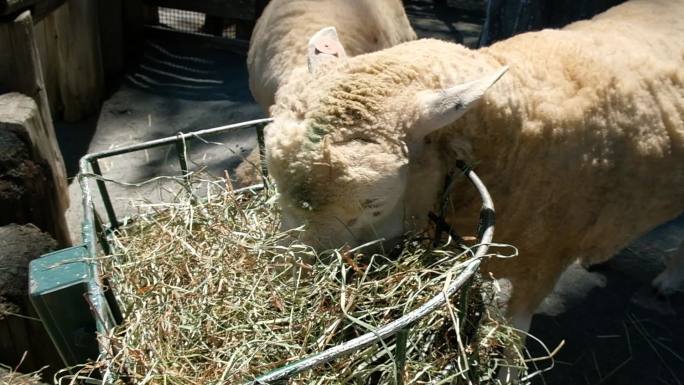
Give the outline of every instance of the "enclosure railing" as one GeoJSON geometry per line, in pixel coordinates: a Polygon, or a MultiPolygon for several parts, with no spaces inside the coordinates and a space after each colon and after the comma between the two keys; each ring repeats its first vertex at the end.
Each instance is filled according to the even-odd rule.
{"type": "MultiPolygon", "coordinates": [[[[179,165],[183,177],[187,177],[189,172],[185,148],[186,143],[204,137],[247,127],[256,128],[260,152],[264,153],[263,128],[271,119],[260,119],[188,133],[180,133],[174,136],[90,154],[83,157],[80,162],[80,185],[82,190],[84,215],[82,230],[83,237],[89,258],[88,263],[89,275],[87,298],[93,312],[97,328],[100,355],[105,356],[112,351],[105,337],[122,318],[113,299],[111,291],[106,291],[97,260],[99,252],[98,245],[107,253],[109,249],[106,234],[118,227],[120,223],[111,200],[99,162],[101,159],[162,146],[176,145],[179,165]],[[92,179],[96,182],[109,223],[103,224],[93,202],[93,194],[89,183],[92,179]]],[[[291,377],[296,374],[339,358],[389,337],[396,335],[395,357],[398,379],[402,382],[401,376],[406,357],[406,344],[410,327],[427,315],[439,308],[470,279],[478,269],[481,260],[486,254],[494,232],[494,208],[492,200],[485,186],[473,170],[463,164],[458,164],[459,168],[477,190],[482,200],[482,208],[479,221],[477,245],[473,247],[474,255],[466,264],[464,268],[444,291],[419,307],[397,319],[377,329],[319,353],[308,356],[256,378],[249,384],[261,384],[272,383],[291,377]]],[[[263,184],[251,186],[245,189],[259,189],[267,186],[265,179],[263,184]]],[[[107,383],[112,379],[105,376],[103,382],[107,383]]],[[[263,170],[264,178],[267,170],[263,170]]]]}

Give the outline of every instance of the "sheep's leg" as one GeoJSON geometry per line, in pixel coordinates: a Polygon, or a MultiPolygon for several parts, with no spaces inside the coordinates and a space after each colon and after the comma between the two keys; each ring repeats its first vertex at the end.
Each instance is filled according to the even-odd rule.
{"type": "Polygon", "coordinates": [[[664,295],[672,294],[683,289],[684,277],[684,242],[683,240],[678,248],[672,255],[667,258],[666,265],[666,269],[655,278],[651,283],[658,292],[664,295]]]}

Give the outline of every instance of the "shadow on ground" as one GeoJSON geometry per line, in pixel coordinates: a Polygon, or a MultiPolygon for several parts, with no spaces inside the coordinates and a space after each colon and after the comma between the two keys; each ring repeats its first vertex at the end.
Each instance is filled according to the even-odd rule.
{"type": "MultiPolygon", "coordinates": [[[[141,62],[132,72],[126,75],[119,89],[103,104],[99,116],[77,125],[62,124],[58,125],[58,136],[70,177],[77,173],[78,159],[87,153],[97,152],[175,135],[180,132],[186,133],[264,117],[262,110],[253,100],[249,91],[246,64],[243,56],[224,51],[209,51],[163,39],[150,39],[145,42],[141,62]]],[[[205,170],[216,176],[224,176],[224,170],[232,171],[256,144],[254,130],[238,130],[227,134],[222,134],[187,143],[186,154],[191,170],[205,170]]],[[[102,159],[100,163],[104,176],[117,182],[140,183],[161,175],[181,175],[177,150],[173,145],[102,159]]],[[[117,214],[121,216],[129,214],[129,201],[141,199],[159,200],[160,196],[151,193],[160,186],[154,183],[135,188],[118,183],[106,182],[117,214]]],[[[72,204],[67,216],[73,239],[80,239],[80,223],[82,215],[80,189],[76,183],[71,183],[70,190],[72,204]]],[[[101,209],[101,199],[94,188],[96,205],[101,209]]]]}
{"type": "MultiPolygon", "coordinates": [[[[658,228],[633,243],[608,262],[592,267],[588,271],[578,265],[572,266],[561,278],[553,294],[548,297],[533,321],[530,333],[542,340],[552,349],[564,339],[565,345],[556,357],[556,368],[533,381],[538,384],[681,384],[684,379],[684,333],[684,294],[679,293],[667,298],[656,296],[649,283],[664,268],[663,258],[675,249],[684,236],[684,215],[673,221],[658,228]]],[[[543,355],[537,344],[530,340],[527,347],[537,356],[543,355]]]]}

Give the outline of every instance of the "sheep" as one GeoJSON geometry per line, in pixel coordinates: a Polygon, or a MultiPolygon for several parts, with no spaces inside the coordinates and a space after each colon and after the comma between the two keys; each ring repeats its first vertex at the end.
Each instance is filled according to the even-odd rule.
{"type": "Polygon", "coordinates": [[[353,56],[390,47],[403,42],[416,39],[416,35],[409,22],[403,7],[401,0],[272,0],[265,9],[255,26],[250,43],[247,61],[249,76],[249,86],[253,96],[266,112],[273,103],[275,93],[286,78],[291,75],[293,69],[306,64],[306,55],[307,45],[304,39],[324,27],[332,26],[341,32],[340,39],[349,55],[353,56]]]}
{"type": "MultiPolygon", "coordinates": [[[[264,10],[254,29],[250,43],[247,60],[250,92],[266,113],[273,103],[275,95],[280,85],[300,67],[306,66],[308,45],[304,39],[323,27],[332,26],[321,33],[332,36],[333,40],[337,39],[335,27],[342,32],[339,38],[344,45],[348,54],[353,56],[390,47],[399,43],[416,39],[416,35],[409,22],[401,0],[272,0],[264,10]]],[[[237,168],[235,173],[238,184],[245,186],[257,182],[259,157],[258,151],[253,150],[237,168]]]]}
{"type": "MultiPolygon", "coordinates": [[[[513,284],[506,312],[517,328],[527,330],[534,310],[551,290],[562,272],[578,258],[587,263],[603,262],[640,235],[684,212],[684,1],[660,0],[631,0],[587,21],[576,22],[562,29],[525,33],[483,49],[471,50],[460,45],[429,39],[404,43],[384,50],[351,58],[342,55],[322,62],[310,53],[311,71],[293,76],[281,86],[271,111],[274,120],[266,129],[266,157],[268,168],[278,188],[284,229],[306,225],[301,239],[317,248],[361,244],[377,237],[389,240],[427,225],[427,213],[437,205],[445,176],[460,159],[472,164],[489,189],[497,208],[496,241],[515,245],[521,254],[512,260],[492,259],[483,262],[482,269],[513,284]]],[[[447,218],[457,231],[470,232],[479,209],[479,197],[469,188],[458,188],[450,194],[452,208],[447,218]]],[[[683,263],[672,263],[674,273],[661,275],[654,283],[660,287],[676,287],[684,277],[683,263]]]]}

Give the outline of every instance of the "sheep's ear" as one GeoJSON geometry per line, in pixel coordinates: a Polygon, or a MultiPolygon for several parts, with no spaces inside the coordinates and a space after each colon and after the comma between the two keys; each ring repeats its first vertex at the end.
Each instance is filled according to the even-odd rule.
{"type": "Polygon", "coordinates": [[[506,65],[496,72],[482,78],[446,89],[421,91],[416,95],[417,99],[419,118],[417,123],[412,128],[412,134],[418,137],[423,137],[438,129],[446,126],[454,122],[459,118],[482,97],[487,90],[509,69],[506,65]]]}
{"type": "Polygon", "coordinates": [[[335,27],[327,27],[322,29],[312,36],[308,44],[308,67],[310,72],[314,73],[317,67],[323,62],[330,60],[337,60],[346,58],[345,50],[340,42],[335,27]]]}

